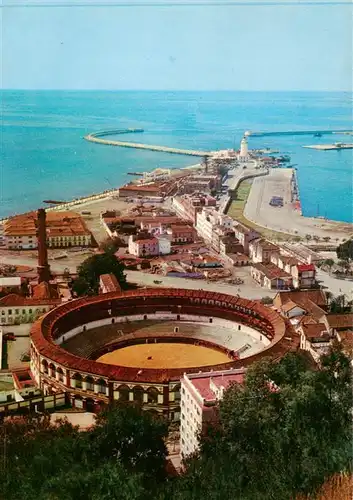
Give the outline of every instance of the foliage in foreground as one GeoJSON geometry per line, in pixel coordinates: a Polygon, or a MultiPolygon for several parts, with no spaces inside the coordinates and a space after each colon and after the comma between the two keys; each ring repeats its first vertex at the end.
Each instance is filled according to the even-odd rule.
{"type": "Polygon", "coordinates": [[[73,289],[78,296],[89,295],[97,295],[99,288],[99,279],[102,274],[114,274],[122,288],[126,287],[126,277],[124,273],[124,266],[115,256],[112,252],[106,252],[108,253],[97,254],[90,257],[83,262],[78,268],[78,276],[73,283],[73,289]]]}
{"type": "Polygon", "coordinates": [[[64,422],[60,427],[52,427],[46,418],[33,417],[13,423],[5,423],[0,430],[0,455],[6,459],[0,472],[0,498],[8,500],[91,500],[293,500],[299,494],[306,495],[320,488],[327,479],[343,471],[351,472],[352,456],[352,383],[349,361],[336,345],[328,356],[323,357],[321,370],[309,371],[306,359],[299,354],[289,354],[276,364],[264,361],[249,368],[244,386],[235,385],[228,389],[219,407],[219,424],[209,427],[202,437],[199,455],[187,459],[185,473],[177,478],[168,478],[165,474],[166,447],[164,443],[167,431],[166,424],[133,406],[118,406],[98,416],[96,428],[84,433],[64,422]]]}

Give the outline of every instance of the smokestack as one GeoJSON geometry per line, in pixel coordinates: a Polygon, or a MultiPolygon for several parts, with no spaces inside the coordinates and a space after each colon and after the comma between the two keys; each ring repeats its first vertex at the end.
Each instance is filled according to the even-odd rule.
{"type": "Polygon", "coordinates": [[[50,272],[50,268],[48,262],[47,248],[46,235],[46,214],[45,209],[38,209],[37,214],[37,229],[38,251],[38,268],[37,266],[38,282],[40,283],[44,281],[49,281],[51,278],[50,272]]]}

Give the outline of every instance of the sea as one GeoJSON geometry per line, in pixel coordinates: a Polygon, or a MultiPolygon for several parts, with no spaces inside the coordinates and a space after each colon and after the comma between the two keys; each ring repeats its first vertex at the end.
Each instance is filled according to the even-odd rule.
{"type": "MultiPolygon", "coordinates": [[[[30,91],[0,90],[1,109],[0,218],[43,206],[43,200],[68,200],[117,187],[133,179],[127,172],[142,172],[157,168],[179,168],[197,163],[197,158],[156,152],[99,145],[85,141],[83,137],[88,133],[108,129],[142,128],[145,132],[123,136],[123,140],[197,150],[211,150],[237,148],[245,131],[279,131],[352,129],[352,97],[350,93],[298,92],[252,92],[126,91],[30,91]]],[[[303,145],[337,142],[353,142],[353,137],[340,135],[316,137],[308,136],[292,136],[250,137],[249,148],[274,148],[291,157],[291,164],[296,165],[303,216],[320,216],[339,221],[353,222],[352,197],[352,168],[353,150],[325,151],[305,149],[303,145]]]]}

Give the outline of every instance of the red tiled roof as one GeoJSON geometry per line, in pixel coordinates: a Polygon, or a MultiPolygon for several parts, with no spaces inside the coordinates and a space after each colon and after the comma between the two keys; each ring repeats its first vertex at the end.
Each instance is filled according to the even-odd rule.
{"type": "Polygon", "coordinates": [[[298,264],[297,267],[300,272],[311,271],[315,271],[315,267],[314,264],[298,264]]]}
{"type": "Polygon", "coordinates": [[[328,323],[331,328],[342,328],[346,329],[351,328],[353,327],[353,313],[348,313],[350,314],[329,314],[326,316],[327,320],[328,323]]]}
{"type": "Polygon", "coordinates": [[[191,378],[190,381],[202,398],[207,401],[212,401],[216,400],[216,395],[210,387],[211,380],[218,388],[223,387],[226,389],[231,383],[236,383],[241,384],[244,382],[245,374],[245,369],[243,373],[241,373],[228,375],[224,374],[222,375],[208,376],[200,378],[191,378]]]}
{"type": "Polygon", "coordinates": [[[33,287],[33,293],[32,298],[35,299],[55,299],[59,298],[59,294],[57,285],[43,281],[33,287]]]}
{"type": "Polygon", "coordinates": [[[252,268],[253,267],[257,269],[262,273],[269,279],[284,278],[291,278],[291,275],[279,268],[273,264],[254,263],[256,264],[252,264],[252,268]]]}
{"type": "Polygon", "coordinates": [[[328,338],[329,338],[328,331],[327,333],[326,325],[323,323],[318,323],[314,324],[304,324],[302,328],[305,335],[308,339],[317,338],[322,337],[323,335],[328,338]]]}
{"type": "Polygon", "coordinates": [[[23,297],[19,295],[15,294],[9,294],[0,299],[0,307],[9,307],[14,306],[12,307],[18,306],[53,305],[61,303],[60,299],[49,299],[45,298],[41,299],[23,297]]]}
{"type": "Polygon", "coordinates": [[[121,289],[120,285],[115,275],[113,274],[102,274],[104,275],[100,275],[100,280],[107,291],[108,292],[120,291],[121,289]]]}
{"type": "Polygon", "coordinates": [[[140,245],[147,244],[157,244],[158,242],[157,238],[146,238],[148,239],[143,239],[135,240],[134,243],[136,243],[140,245]]]}

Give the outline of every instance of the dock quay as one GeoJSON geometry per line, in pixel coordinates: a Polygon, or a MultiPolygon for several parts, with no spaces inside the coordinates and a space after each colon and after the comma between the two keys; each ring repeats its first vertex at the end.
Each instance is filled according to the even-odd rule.
{"type": "Polygon", "coordinates": [[[107,130],[88,134],[83,138],[90,142],[106,145],[129,148],[141,149],[153,151],[191,156],[204,157],[212,156],[212,152],[182,149],[163,146],[152,145],[139,143],[120,141],[109,139],[104,139],[104,137],[119,134],[138,133],[142,133],[144,129],[117,129],[113,130],[107,130]]]}
{"type": "Polygon", "coordinates": [[[322,135],[345,134],[352,134],[352,130],[308,130],[304,131],[280,131],[266,132],[246,131],[245,134],[248,137],[253,137],[286,136],[290,136],[313,135],[322,135]]]}
{"type": "Polygon", "coordinates": [[[305,148],[320,150],[336,150],[349,149],[353,149],[353,143],[346,144],[342,143],[337,143],[339,144],[330,144],[314,145],[302,146],[305,148]]]}

